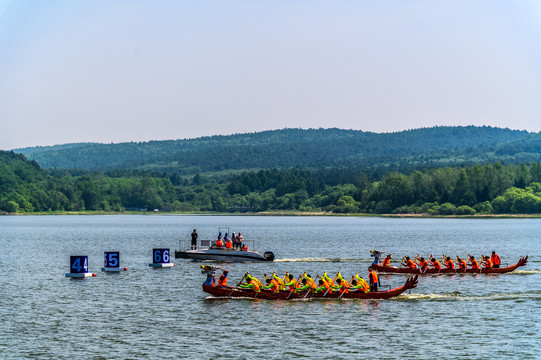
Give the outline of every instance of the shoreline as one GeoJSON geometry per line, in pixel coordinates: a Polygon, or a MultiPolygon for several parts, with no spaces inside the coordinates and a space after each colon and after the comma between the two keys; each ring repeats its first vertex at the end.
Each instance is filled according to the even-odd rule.
{"type": "Polygon", "coordinates": [[[465,215],[441,215],[419,214],[387,214],[341,213],[315,212],[281,211],[274,212],[240,213],[190,212],[151,212],[129,211],[118,212],[96,211],[55,211],[53,212],[8,213],[0,213],[0,216],[35,216],[74,215],[78,216],[85,215],[174,215],[220,216],[328,216],[333,217],[337,216],[348,217],[373,217],[396,218],[445,218],[468,219],[484,219],[527,218],[541,218],[541,214],[487,214],[465,215]]]}

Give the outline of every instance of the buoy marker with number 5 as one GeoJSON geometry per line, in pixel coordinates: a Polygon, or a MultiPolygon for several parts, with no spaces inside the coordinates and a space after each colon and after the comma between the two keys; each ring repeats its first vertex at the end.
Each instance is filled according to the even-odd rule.
{"type": "Polygon", "coordinates": [[[78,278],[95,277],[96,274],[88,272],[88,256],[70,256],[70,273],[67,273],[65,276],[69,278],[78,278]]]}
{"type": "Polygon", "coordinates": [[[119,252],[104,252],[104,267],[101,268],[102,271],[109,272],[118,272],[125,271],[128,269],[125,267],[120,267],[119,254],[119,252]]]}
{"type": "Polygon", "coordinates": [[[153,258],[152,260],[153,262],[148,265],[151,267],[161,268],[166,267],[172,267],[176,265],[174,263],[170,263],[170,252],[168,248],[164,248],[162,249],[158,248],[154,248],[152,254],[153,258]]]}

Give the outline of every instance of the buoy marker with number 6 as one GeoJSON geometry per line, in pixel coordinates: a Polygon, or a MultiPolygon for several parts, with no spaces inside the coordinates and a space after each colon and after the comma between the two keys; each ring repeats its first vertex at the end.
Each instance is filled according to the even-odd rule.
{"type": "Polygon", "coordinates": [[[118,272],[125,271],[128,269],[125,267],[120,267],[119,254],[119,252],[104,252],[104,267],[101,268],[102,271],[109,272],[118,272]]]}
{"type": "Polygon", "coordinates": [[[174,263],[170,263],[170,252],[168,248],[164,248],[162,249],[158,248],[154,248],[152,254],[153,258],[152,260],[153,262],[148,265],[151,267],[161,268],[166,267],[172,267],[176,265],[174,263]]]}
{"type": "Polygon", "coordinates": [[[70,273],[67,273],[65,276],[69,278],[78,278],[95,277],[96,274],[88,272],[88,256],[70,256],[70,273]]]}

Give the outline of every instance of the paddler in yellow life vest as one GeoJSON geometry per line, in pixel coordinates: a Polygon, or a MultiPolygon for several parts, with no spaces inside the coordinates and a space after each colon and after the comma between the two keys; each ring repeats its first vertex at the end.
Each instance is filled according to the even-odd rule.
{"type": "Polygon", "coordinates": [[[292,274],[289,274],[288,281],[286,282],[284,282],[284,286],[289,286],[289,291],[294,291],[298,286],[298,285],[297,281],[292,274]]]}

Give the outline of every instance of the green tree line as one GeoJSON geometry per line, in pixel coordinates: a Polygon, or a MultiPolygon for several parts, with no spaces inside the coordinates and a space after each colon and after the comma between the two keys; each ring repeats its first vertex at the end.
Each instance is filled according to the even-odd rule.
{"type": "Polygon", "coordinates": [[[353,173],[345,168],[315,171],[294,168],[250,171],[219,179],[202,176],[182,177],[176,174],[134,171],[85,172],[73,173],[57,170],[47,174],[35,161],[28,161],[23,155],[1,151],[0,156],[0,211],[7,213],[20,213],[66,211],[123,211],[135,209],[165,209],[184,212],[279,211],[386,214],[419,213],[438,215],[505,214],[526,214],[541,213],[541,163],[503,165],[499,163],[461,167],[444,167],[407,173],[389,172],[377,180],[362,172],[353,173]]]}

